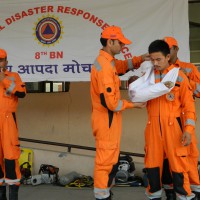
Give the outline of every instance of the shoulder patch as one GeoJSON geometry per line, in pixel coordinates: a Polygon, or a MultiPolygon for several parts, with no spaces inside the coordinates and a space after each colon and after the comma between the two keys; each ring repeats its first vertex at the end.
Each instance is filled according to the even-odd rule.
{"type": "Polygon", "coordinates": [[[174,101],[175,97],[175,95],[171,92],[166,94],[166,99],[169,101],[174,101]]]}

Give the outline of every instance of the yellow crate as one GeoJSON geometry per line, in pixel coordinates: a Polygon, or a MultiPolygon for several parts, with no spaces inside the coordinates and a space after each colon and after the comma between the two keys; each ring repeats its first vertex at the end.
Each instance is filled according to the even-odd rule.
{"type": "MultiPolygon", "coordinates": [[[[32,172],[33,160],[33,150],[26,148],[21,148],[21,152],[19,160],[19,165],[21,165],[26,162],[30,162],[29,163],[31,166],[31,170],[32,172]]],[[[23,166],[26,168],[27,165],[23,166]]]]}

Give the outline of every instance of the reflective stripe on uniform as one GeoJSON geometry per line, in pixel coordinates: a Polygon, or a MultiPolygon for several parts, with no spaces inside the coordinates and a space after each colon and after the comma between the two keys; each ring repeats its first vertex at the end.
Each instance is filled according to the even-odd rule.
{"type": "Polygon", "coordinates": [[[129,70],[132,70],[134,67],[132,61],[132,59],[128,59],[128,66],[129,70]]]}
{"type": "Polygon", "coordinates": [[[160,74],[155,74],[155,80],[159,79],[159,81],[161,77],[160,74]]]}
{"type": "Polygon", "coordinates": [[[188,73],[189,73],[193,70],[191,68],[181,68],[188,73]]]}
{"type": "Polygon", "coordinates": [[[5,177],[5,183],[7,183],[9,185],[13,185],[17,183],[17,184],[20,183],[20,179],[16,179],[10,180],[12,179],[6,179],[5,177]]]}
{"type": "Polygon", "coordinates": [[[195,126],[195,121],[192,119],[187,119],[185,123],[185,125],[190,125],[195,126]]]}
{"type": "Polygon", "coordinates": [[[191,195],[185,196],[186,195],[181,195],[176,193],[179,200],[190,200],[194,199],[195,195],[194,193],[191,193],[191,195]]]}
{"type": "Polygon", "coordinates": [[[196,83],[196,90],[194,91],[194,95],[198,95],[196,94],[200,93],[200,84],[196,83]]]}
{"type": "Polygon", "coordinates": [[[100,199],[104,199],[110,196],[110,188],[102,189],[98,188],[94,188],[94,192],[95,198],[100,199]]]}
{"type": "Polygon", "coordinates": [[[121,110],[123,105],[123,104],[122,100],[119,100],[118,103],[118,105],[114,111],[115,112],[117,112],[121,110]]]}
{"type": "Polygon", "coordinates": [[[177,82],[182,82],[183,80],[184,79],[180,76],[177,77],[177,82]]]}
{"type": "Polygon", "coordinates": [[[164,78],[166,74],[161,74],[161,79],[163,79],[164,78]]]}
{"type": "Polygon", "coordinates": [[[15,87],[15,84],[14,79],[15,81],[14,77],[8,77],[8,79],[10,79],[12,81],[10,86],[6,91],[6,95],[11,95],[12,92],[15,87]]]}
{"type": "Polygon", "coordinates": [[[162,79],[162,75],[157,73],[154,73],[155,79],[155,83],[157,83],[161,81],[162,79]]]}
{"type": "Polygon", "coordinates": [[[95,60],[94,64],[93,64],[97,71],[100,71],[102,69],[101,66],[97,60],[95,60]]]}
{"type": "Polygon", "coordinates": [[[160,190],[158,191],[153,193],[149,193],[145,192],[146,196],[150,199],[151,199],[154,198],[152,199],[157,198],[161,198],[162,194],[162,190],[160,190]]]}
{"type": "Polygon", "coordinates": [[[111,63],[112,67],[115,67],[115,61],[113,59],[111,63]]]}
{"type": "MultiPolygon", "coordinates": [[[[95,64],[93,64],[97,71],[100,71],[102,68],[98,61],[96,59],[94,63],[95,64]]],[[[112,67],[115,67],[115,64],[114,59],[111,63],[112,67]]]]}
{"type": "Polygon", "coordinates": [[[200,185],[193,185],[191,184],[190,186],[192,191],[197,192],[199,192],[200,194],[200,185]]]}

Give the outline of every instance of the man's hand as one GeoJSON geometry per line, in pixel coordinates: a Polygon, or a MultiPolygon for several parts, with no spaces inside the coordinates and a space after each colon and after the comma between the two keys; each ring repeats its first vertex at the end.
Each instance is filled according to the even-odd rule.
{"type": "Polygon", "coordinates": [[[139,78],[140,77],[133,75],[135,76],[131,76],[128,80],[128,86],[130,84],[139,78]]]}
{"type": "Polygon", "coordinates": [[[144,102],[135,102],[134,104],[134,108],[142,108],[146,107],[146,104],[148,103],[144,102]]]}
{"type": "Polygon", "coordinates": [[[188,146],[191,142],[191,134],[187,132],[184,132],[181,139],[181,142],[183,146],[188,146]]]}
{"type": "Polygon", "coordinates": [[[142,56],[142,60],[145,61],[150,61],[150,56],[147,52],[146,54],[140,55],[142,56]]]}

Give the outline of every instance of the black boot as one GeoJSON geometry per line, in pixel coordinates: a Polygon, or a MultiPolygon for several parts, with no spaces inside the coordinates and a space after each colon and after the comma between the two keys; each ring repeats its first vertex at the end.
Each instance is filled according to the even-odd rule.
{"type": "Polygon", "coordinates": [[[176,200],[176,194],[174,190],[172,189],[165,189],[165,193],[167,198],[165,199],[168,200],[176,200]]]}
{"type": "Polygon", "coordinates": [[[18,194],[19,186],[15,185],[10,185],[9,188],[9,200],[18,200],[18,194]]]}
{"type": "Polygon", "coordinates": [[[194,192],[195,196],[192,200],[200,200],[200,192],[196,192],[192,191],[193,194],[194,192]]]}
{"type": "Polygon", "coordinates": [[[0,200],[7,200],[6,195],[6,186],[0,186],[0,200]]]}
{"type": "Polygon", "coordinates": [[[153,198],[155,199],[151,199],[154,200],[161,200],[161,198],[153,198]]]}

